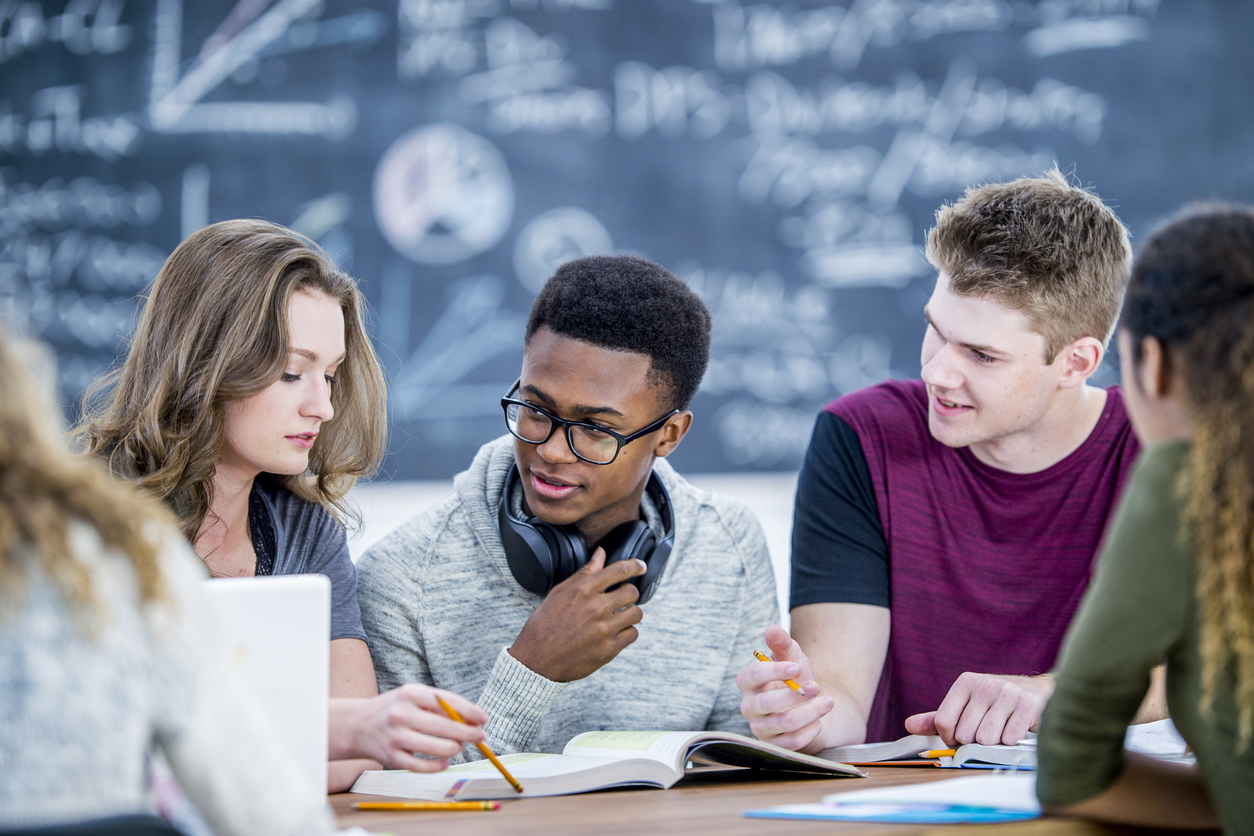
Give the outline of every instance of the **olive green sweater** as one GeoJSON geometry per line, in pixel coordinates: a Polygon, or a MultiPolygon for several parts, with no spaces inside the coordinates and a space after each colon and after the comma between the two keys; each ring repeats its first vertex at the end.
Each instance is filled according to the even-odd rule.
{"type": "Polygon", "coordinates": [[[1200,717],[1201,667],[1194,559],[1182,523],[1183,502],[1175,486],[1188,461],[1190,444],[1177,441],[1147,447],[1137,465],[1112,526],[1091,587],[1065,641],[1056,675],[1057,688],[1043,715],[1039,740],[1038,796],[1045,805],[1068,805],[1093,797],[1111,785],[1123,770],[1123,735],[1146,692],[1152,667],[1166,661],[1168,705],[1174,722],[1192,748],[1226,833],[1254,833],[1254,745],[1237,754],[1237,719],[1231,670],[1226,671],[1215,699],[1213,719],[1200,717]]]}

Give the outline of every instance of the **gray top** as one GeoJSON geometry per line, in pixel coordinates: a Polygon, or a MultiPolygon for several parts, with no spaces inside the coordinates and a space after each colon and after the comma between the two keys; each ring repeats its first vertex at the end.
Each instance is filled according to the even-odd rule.
{"type": "Polygon", "coordinates": [[[674,502],[675,548],[653,598],[643,606],[638,639],[609,663],[585,679],[569,683],[551,682],[518,662],[506,651],[542,598],[518,585],[509,570],[498,530],[497,503],[513,458],[512,437],[505,436],[484,446],[454,482],[454,495],[410,520],[374,546],[359,561],[359,600],[381,690],[415,681],[458,692],[476,701],[489,715],[487,744],[497,752],[537,751],[558,752],[576,734],[591,730],[725,730],[749,734],[734,677],[750,662],[767,626],[779,620],[773,575],[761,526],[746,507],[691,486],[662,459],[653,466],[674,502]]]}
{"type": "Polygon", "coordinates": [[[70,545],[87,571],[104,617],[93,624],[78,607],[72,610],[35,561],[28,559],[18,606],[6,602],[0,622],[0,829],[67,822],[150,810],[144,773],[146,756],[151,747],[164,754],[180,785],[216,834],[324,834],[333,831],[323,801],[325,787],[309,787],[247,690],[203,597],[204,566],[175,531],[160,561],[169,601],[141,606],[132,562],[104,548],[93,527],[77,523],[70,529],[70,545]]]}
{"type": "Polygon", "coordinates": [[[265,504],[273,522],[275,539],[274,575],[321,574],[329,578],[332,586],[331,603],[331,639],[350,638],[366,640],[356,594],[357,576],[350,554],[345,530],[322,506],[307,501],[290,492],[267,474],[262,474],[254,481],[254,489],[265,504]]]}

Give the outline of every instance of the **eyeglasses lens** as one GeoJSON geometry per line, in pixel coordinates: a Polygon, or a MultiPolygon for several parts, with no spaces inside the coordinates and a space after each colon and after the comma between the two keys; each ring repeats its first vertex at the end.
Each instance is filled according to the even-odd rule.
{"type": "MultiPolygon", "coordinates": [[[[569,428],[568,436],[575,454],[593,463],[608,463],[614,459],[618,451],[618,442],[613,436],[590,427],[576,425],[569,428]]],[[[512,434],[529,443],[543,443],[551,436],[553,421],[544,413],[514,404],[509,404],[506,413],[507,425],[512,434]]]]}

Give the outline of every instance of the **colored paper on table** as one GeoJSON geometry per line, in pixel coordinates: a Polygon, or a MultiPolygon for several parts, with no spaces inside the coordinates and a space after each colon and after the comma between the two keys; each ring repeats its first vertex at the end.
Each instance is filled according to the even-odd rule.
{"type": "Polygon", "coordinates": [[[965,777],[926,783],[840,793],[826,796],[821,803],[794,804],[744,811],[746,817],[894,823],[984,823],[1021,821],[1039,817],[1041,810],[1035,795],[1035,776],[1028,774],[965,777]]]}

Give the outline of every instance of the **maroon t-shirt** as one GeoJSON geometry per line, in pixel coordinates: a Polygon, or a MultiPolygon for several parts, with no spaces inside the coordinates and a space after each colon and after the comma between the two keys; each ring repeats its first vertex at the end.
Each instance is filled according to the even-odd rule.
{"type": "MultiPolygon", "coordinates": [[[[886,556],[892,626],[887,658],[868,724],[868,741],[889,740],[905,735],[905,717],[936,709],[958,676],[965,671],[1029,675],[1051,671],[1066,629],[1087,586],[1103,533],[1139,450],[1118,386],[1109,388],[1103,413],[1091,434],[1075,452],[1042,472],[1014,474],[985,465],[966,448],[953,449],[938,442],[928,432],[926,387],[921,380],[887,382],[837,399],[824,410],[854,431],[863,454],[886,556]]],[[[824,549],[811,542],[807,554],[797,555],[794,535],[794,558],[808,569],[810,579],[823,574],[822,562],[840,564],[842,548],[824,549]]],[[[862,590],[845,596],[830,586],[817,596],[821,600],[875,603],[862,590]]],[[[816,595],[794,590],[793,605],[816,602],[816,595]]],[[[824,513],[822,508],[801,509],[803,498],[799,489],[799,517],[824,513]]],[[[836,578],[850,573],[833,565],[836,578]]]]}

